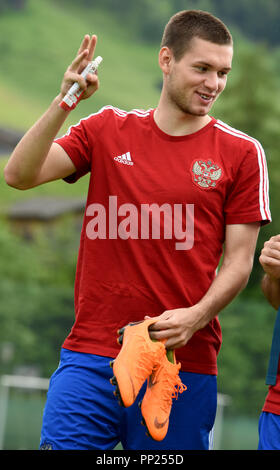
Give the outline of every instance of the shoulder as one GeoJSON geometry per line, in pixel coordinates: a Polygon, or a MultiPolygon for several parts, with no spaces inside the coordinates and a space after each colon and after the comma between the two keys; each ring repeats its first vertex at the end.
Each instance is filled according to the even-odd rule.
{"type": "Polygon", "coordinates": [[[98,110],[98,111],[80,119],[80,121],[70,126],[67,131],[62,137],[65,138],[76,138],[90,141],[104,135],[105,133],[106,138],[113,132],[118,132],[122,130],[131,131],[131,129],[142,128],[141,123],[145,128],[150,122],[150,117],[152,109],[147,110],[133,109],[130,111],[126,111],[110,105],[106,105],[98,110]]]}
{"type": "Polygon", "coordinates": [[[106,132],[110,129],[122,129],[127,126],[131,126],[136,127],[142,124],[146,124],[150,122],[150,117],[152,109],[147,110],[133,109],[129,111],[124,110],[110,105],[106,105],[95,112],[83,118],[75,125],[70,127],[70,131],[75,127],[83,128],[86,132],[95,134],[104,130],[106,132]]]}
{"type": "Polygon", "coordinates": [[[151,113],[152,109],[145,110],[139,109],[134,109],[127,111],[111,105],[106,105],[96,112],[90,115],[84,119],[95,120],[99,119],[106,120],[120,120],[122,121],[127,119],[132,120],[140,120],[149,117],[151,113]]]}
{"type": "Polygon", "coordinates": [[[255,138],[238,129],[232,127],[220,120],[216,120],[214,127],[220,133],[221,137],[225,139],[230,145],[235,145],[242,148],[257,154],[264,154],[264,150],[261,143],[255,138]]]}

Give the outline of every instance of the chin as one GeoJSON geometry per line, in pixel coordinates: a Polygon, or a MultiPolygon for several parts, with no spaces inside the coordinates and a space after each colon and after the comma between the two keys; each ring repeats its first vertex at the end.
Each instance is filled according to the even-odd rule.
{"type": "Polygon", "coordinates": [[[211,110],[212,106],[207,106],[209,107],[205,107],[197,109],[197,110],[193,113],[199,116],[204,116],[208,115],[211,110]]]}
{"type": "Polygon", "coordinates": [[[208,115],[208,114],[210,110],[211,109],[206,109],[208,110],[194,110],[188,111],[188,114],[190,114],[194,116],[202,117],[208,115]]]}
{"type": "Polygon", "coordinates": [[[207,107],[202,107],[188,106],[183,103],[179,103],[177,102],[176,104],[179,109],[185,114],[187,114],[193,116],[201,117],[206,116],[209,112],[211,108],[211,106],[206,108],[207,107]]]}

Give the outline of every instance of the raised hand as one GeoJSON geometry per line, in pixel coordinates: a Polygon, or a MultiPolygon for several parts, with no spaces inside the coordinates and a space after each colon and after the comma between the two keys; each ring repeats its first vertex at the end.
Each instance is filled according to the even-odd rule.
{"type": "Polygon", "coordinates": [[[87,75],[86,79],[81,76],[81,73],[84,69],[93,59],[97,41],[97,36],[95,35],[91,36],[85,35],[75,58],[66,71],[61,85],[61,93],[63,98],[74,83],[77,82],[83,91],[82,99],[87,99],[97,90],[99,86],[99,82],[98,77],[96,73],[87,75]]]}

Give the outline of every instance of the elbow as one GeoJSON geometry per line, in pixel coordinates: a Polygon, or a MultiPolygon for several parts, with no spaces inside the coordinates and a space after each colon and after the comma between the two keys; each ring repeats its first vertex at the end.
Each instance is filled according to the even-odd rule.
{"type": "Polygon", "coordinates": [[[7,185],[15,189],[22,190],[30,189],[29,188],[29,186],[28,186],[21,181],[19,177],[15,174],[6,166],[4,169],[4,179],[7,185]]]}

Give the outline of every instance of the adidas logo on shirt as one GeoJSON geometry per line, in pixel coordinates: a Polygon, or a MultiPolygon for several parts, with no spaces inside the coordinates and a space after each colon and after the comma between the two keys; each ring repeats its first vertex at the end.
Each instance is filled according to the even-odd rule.
{"type": "Polygon", "coordinates": [[[132,165],[134,164],[131,158],[131,156],[130,152],[126,152],[126,153],[119,156],[114,157],[114,160],[118,161],[120,163],[128,165],[132,165]]]}

